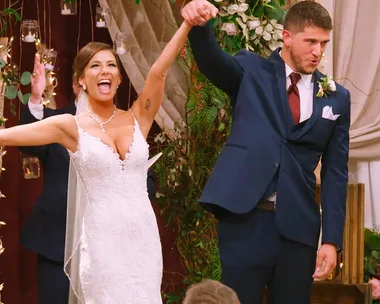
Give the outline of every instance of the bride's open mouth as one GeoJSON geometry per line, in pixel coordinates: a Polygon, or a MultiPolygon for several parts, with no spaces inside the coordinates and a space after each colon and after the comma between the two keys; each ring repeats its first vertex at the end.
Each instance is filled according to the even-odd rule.
{"type": "Polygon", "coordinates": [[[98,85],[98,88],[101,94],[109,94],[111,92],[112,84],[111,80],[107,79],[103,79],[99,81],[97,85],[98,85]]]}

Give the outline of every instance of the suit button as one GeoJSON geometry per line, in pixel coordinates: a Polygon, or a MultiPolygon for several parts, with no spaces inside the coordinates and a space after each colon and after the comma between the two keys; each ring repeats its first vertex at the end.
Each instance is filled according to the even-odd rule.
{"type": "Polygon", "coordinates": [[[283,143],[286,144],[289,142],[287,140],[283,140],[283,143]]]}
{"type": "Polygon", "coordinates": [[[278,163],[274,163],[273,166],[274,168],[278,168],[279,166],[279,164],[278,163]]]}

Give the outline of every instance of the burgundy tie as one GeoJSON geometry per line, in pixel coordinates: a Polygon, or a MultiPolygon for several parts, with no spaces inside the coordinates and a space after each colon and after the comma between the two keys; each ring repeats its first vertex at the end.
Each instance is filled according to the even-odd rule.
{"type": "Polygon", "coordinates": [[[291,84],[288,89],[288,96],[290,109],[292,114],[293,118],[295,124],[298,124],[300,120],[300,100],[299,91],[297,85],[298,81],[301,79],[301,75],[297,73],[293,72],[290,75],[291,84]]]}

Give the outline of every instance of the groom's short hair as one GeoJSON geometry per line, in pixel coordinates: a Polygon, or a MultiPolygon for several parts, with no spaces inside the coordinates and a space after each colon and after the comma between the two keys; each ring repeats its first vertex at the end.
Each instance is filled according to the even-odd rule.
{"type": "Polygon", "coordinates": [[[325,30],[331,31],[333,27],[332,26],[332,20],[327,10],[320,4],[314,1],[308,0],[304,0],[306,1],[301,1],[295,4],[290,8],[286,14],[284,21],[284,29],[289,31],[298,32],[302,32],[305,27],[316,27],[321,28],[325,30]]]}
{"type": "Polygon", "coordinates": [[[185,298],[182,304],[241,304],[235,292],[230,288],[220,282],[208,279],[202,282],[193,285],[187,290],[185,298]]]}

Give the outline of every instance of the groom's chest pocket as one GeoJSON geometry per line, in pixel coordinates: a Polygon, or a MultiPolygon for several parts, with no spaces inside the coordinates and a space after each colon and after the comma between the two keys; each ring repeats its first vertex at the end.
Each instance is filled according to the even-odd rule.
{"type": "Polygon", "coordinates": [[[308,133],[307,136],[311,136],[310,140],[311,140],[317,144],[318,146],[324,150],[328,143],[331,137],[332,136],[337,124],[337,121],[332,120],[321,117],[318,117],[318,118],[314,125],[308,133]]]}

